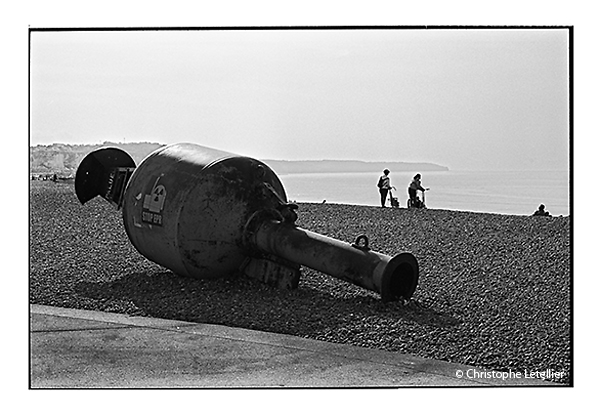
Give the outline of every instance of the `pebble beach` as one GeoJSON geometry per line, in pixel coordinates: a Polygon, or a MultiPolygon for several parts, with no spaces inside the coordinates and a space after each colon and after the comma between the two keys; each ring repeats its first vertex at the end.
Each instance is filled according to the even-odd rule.
{"type": "Polygon", "coordinates": [[[297,226],[350,243],[360,234],[368,235],[371,249],[392,256],[401,252],[412,252],[419,264],[419,284],[411,300],[406,302],[382,303],[378,294],[304,267],[297,290],[281,290],[253,280],[233,276],[217,280],[198,280],[181,277],[143,257],[131,244],[123,227],[121,213],[99,197],[82,206],[76,198],[72,182],[31,182],[30,186],[30,303],[238,327],[408,354],[501,371],[564,373],[552,381],[571,385],[572,331],[571,218],[518,216],[433,209],[413,209],[335,204],[299,203],[297,226]]]}

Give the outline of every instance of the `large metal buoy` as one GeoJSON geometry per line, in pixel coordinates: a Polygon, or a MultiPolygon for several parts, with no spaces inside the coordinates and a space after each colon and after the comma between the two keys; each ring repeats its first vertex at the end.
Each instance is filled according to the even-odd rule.
{"type": "Polygon", "coordinates": [[[385,302],[410,298],[416,289],[419,271],[416,259],[409,253],[401,253],[392,257],[370,250],[367,235],[361,235],[352,243],[346,243],[295,226],[297,205],[289,203],[283,186],[276,174],[264,162],[193,144],[173,144],[154,151],[137,166],[125,151],[112,147],[99,149],[88,154],[82,161],[76,174],[75,191],[82,205],[98,195],[122,210],[125,229],[133,245],[142,255],[180,275],[198,278],[216,278],[238,272],[280,287],[296,288],[300,277],[300,264],[379,293],[385,302]]]}

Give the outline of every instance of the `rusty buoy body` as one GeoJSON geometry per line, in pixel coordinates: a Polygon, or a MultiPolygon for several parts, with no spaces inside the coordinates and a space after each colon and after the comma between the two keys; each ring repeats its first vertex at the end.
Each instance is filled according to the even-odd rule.
{"type": "Polygon", "coordinates": [[[405,252],[392,257],[370,250],[367,236],[361,236],[353,243],[346,243],[295,226],[297,205],[288,203],[284,187],[274,171],[261,161],[193,144],[184,143],[162,147],[152,153],[137,166],[126,152],[117,148],[101,148],[89,154],[82,160],[76,175],[75,191],[82,204],[99,195],[122,210],[125,229],[134,247],[147,258],[183,276],[198,278],[216,278],[238,272],[281,287],[296,288],[300,277],[301,264],[379,293],[384,301],[410,298],[416,289],[418,278],[418,263],[412,254],[405,252]]]}

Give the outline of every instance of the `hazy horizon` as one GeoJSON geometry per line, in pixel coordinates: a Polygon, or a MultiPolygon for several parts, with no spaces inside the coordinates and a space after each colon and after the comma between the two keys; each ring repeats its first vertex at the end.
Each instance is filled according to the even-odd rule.
{"type": "MultiPolygon", "coordinates": [[[[376,163],[401,163],[412,164],[435,165],[441,167],[448,167],[432,161],[423,161],[405,162],[401,160],[388,160],[368,161],[356,159],[296,159],[292,160],[288,159],[261,159],[265,161],[292,162],[319,162],[340,161],[353,162],[376,163]]],[[[456,172],[542,172],[546,171],[551,172],[561,172],[570,173],[571,169],[568,167],[564,169],[515,169],[511,170],[501,169],[452,169],[448,168],[449,171],[456,172]]],[[[82,146],[88,146],[101,145],[105,143],[128,145],[143,144],[150,144],[169,145],[164,143],[152,142],[122,142],[106,140],[104,143],[64,143],[60,142],[54,143],[30,145],[30,147],[59,145],[82,146]]],[[[423,170],[427,171],[443,172],[445,170],[423,170]]],[[[240,155],[255,158],[250,155],[238,154],[240,155]]],[[[304,173],[283,173],[286,174],[302,174],[304,173]]],[[[408,170],[402,170],[401,173],[406,173],[408,170]]],[[[306,172],[311,175],[314,172],[306,172]]],[[[336,174],[340,172],[332,172],[336,174]]]]}
{"type": "Polygon", "coordinates": [[[498,171],[569,170],[569,29],[538,28],[528,29],[462,29],[244,30],[76,31],[32,31],[30,39],[30,144],[99,144],[105,141],[166,143],[191,142],[259,159],[280,160],[350,160],[384,162],[435,163],[456,171],[498,171]]]}

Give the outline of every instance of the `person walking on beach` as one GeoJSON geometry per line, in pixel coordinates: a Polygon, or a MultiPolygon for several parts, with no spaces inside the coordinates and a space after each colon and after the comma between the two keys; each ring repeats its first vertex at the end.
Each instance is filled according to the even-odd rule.
{"type": "Polygon", "coordinates": [[[388,192],[391,188],[390,181],[390,177],[389,179],[388,174],[391,172],[387,169],[383,170],[383,174],[384,173],[379,179],[378,184],[380,195],[381,206],[385,208],[386,197],[387,199],[388,192]]]}
{"type": "Polygon", "coordinates": [[[413,178],[412,182],[409,184],[408,191],[409,196],[410,200],[412,206],[416,206],[417,198],[417,192],[418,190],[425,191],[429,189],[427,189],[422,187],[421,182],[421,174],[417,173],[413,178]]]}

